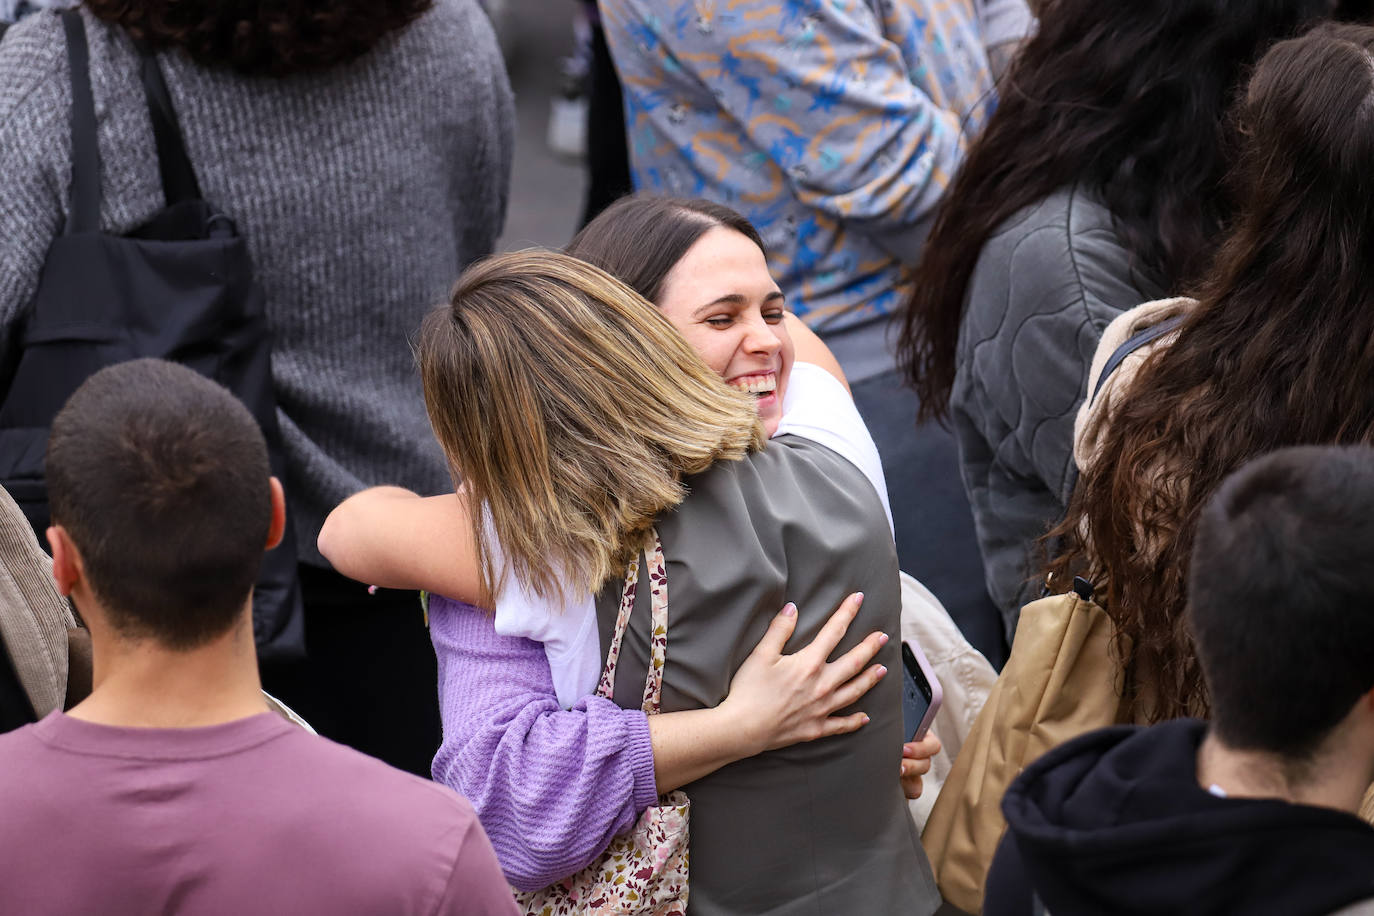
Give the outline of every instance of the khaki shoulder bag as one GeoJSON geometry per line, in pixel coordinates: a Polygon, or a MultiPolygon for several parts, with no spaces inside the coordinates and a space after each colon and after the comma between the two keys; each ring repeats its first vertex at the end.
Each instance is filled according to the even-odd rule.
{"type": "Polygon", "coordinates": [[[1032,601],[1022,611],[1009,658],[953,765],[927,822],[922,839],[944,899],[968,913],[980,913],[988,869],[1006,826],[1000,806],[1006,788],[1025,766],[1050,749],[1090,730],[1122,722],[1123,712],[1121,667],[1112,646],[1112,623],[1103,610],[1092,600],[1092,587],[1082,579],[1075,579],[1073,591],[1032,601]]]}

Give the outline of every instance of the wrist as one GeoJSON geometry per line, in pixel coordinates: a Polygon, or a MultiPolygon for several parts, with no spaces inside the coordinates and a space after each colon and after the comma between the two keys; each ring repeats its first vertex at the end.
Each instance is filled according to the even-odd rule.
{"type": "Polygon", "coordinates": [[[724,736],[724,750],[737,760],[757,755],[768,749],[768,738],[766,726],[758,717],[747,714],[738,702],[728,696],[720,704],[708,711],[712,717],[711,724],[716,734],[724,736]]]}

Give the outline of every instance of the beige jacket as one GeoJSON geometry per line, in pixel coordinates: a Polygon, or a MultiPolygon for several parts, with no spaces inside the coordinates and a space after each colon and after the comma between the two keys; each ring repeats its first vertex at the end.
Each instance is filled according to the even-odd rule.
{"type": "Polygon", "coordinates": [[[1177,337],[1177,331],[1172,331],[1141,347],[1126,357],[1098,391],[1098,384],[1105,365],[1118,348],[1137,333],[1171,318],[1187,313],[1197,305],[1196,299],[1178,297],[1148,302],[1122,313],[1107,326],[1099,343],[1091,364],[1086,397],[1077,414],[1074,430],[1074,458],[1080,472],[1086,470],[1097,456],[1116,405],[1134,380],[1145,359],[1159,348],[1171,345],[1177,337]]]}
{"type": "Polygon", "coordinates": [[[0,641],[8,654],[38,718],[65,706],[68,675],[68,629],[77,626],[70,604],[57,590],[51,575],[51,560],[40,546],[25,516],[7,492],[0,487],[0,641]]]}
{"type": "Polygon", "coordinates": [[[922,830],[943,784],[997,677],[997,673],[983,655],[965,639],[939,600],[921,583],[907,574],[901,573],[901,638],[920,647],[934,670],[943,690],[943,702],[930,729],[941,741],[942,749],[931,761],[931,770],[924,776],[921,796],[907,803],[918,830],[922,830]]]}

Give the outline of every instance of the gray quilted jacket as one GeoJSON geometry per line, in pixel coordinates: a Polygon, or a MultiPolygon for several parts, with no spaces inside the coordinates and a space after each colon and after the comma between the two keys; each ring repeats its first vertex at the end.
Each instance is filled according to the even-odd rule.
{"type": "Polygon", "coordinates": [[[1040,552],[1034,542],[1063,516],[1074,481],[1072,453],[1074,418],[1083,394],[1092,358],[1103,329],[1120,311],[1161,296],[1164,291],[1131,267],[1131,256],[1117,237],[1109,210],[1082,188],[1070,186],[1010,217],[984,245],[970,282],[958,346],[956,375],[951,397],[951,421],[960,449],[963,479],[973,511],[988,591],[1002,612],[1010,641],[1022,605],[1039,593],[1040,552]]]}

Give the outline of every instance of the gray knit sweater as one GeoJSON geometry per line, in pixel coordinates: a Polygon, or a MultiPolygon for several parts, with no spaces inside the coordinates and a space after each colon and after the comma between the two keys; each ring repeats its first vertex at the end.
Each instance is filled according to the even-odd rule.
{"type": "MultiPolygon", "coordinates": [[[[283,79],[253,78],[201,68],[176,52],[162,54],[163,67],[204,195],[234,218],[250,247],[274,332],[273,374],[290,470],[285,484],[302,560],[324,566],[315,544],[324,516],[338,502],[367,485],[393,482],[427,494],[450,488],[446,465],[427,424],[411,343],[422,315],[440,301],[465,264],[490,252],[504,221],[513,139],[511,91],[491,28],[475,0],[438,0],[431,11],[346,67],[283,79]]],[[[30,304],[47,248],[66,218],[71,180],[67,60],[59,16],[40,12],[11,28],[0,45],[0,354],[30,304]]],[[[120,234],[142,223],[163,204],[151,131],[132,45],[126,35],[87,16],[92,77],[103,166],[102,227],[120,234]]]]}

